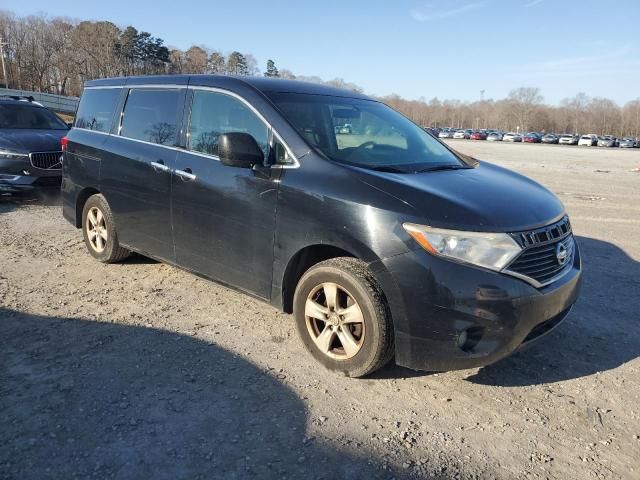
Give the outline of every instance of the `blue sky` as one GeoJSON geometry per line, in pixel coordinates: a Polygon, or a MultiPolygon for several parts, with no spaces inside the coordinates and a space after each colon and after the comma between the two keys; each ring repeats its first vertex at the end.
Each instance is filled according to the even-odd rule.
{"type": "Polygon", "coordinates": [[[546,102],[553,103],[582,91],[591,96],[604,96],[621,103],[640,97],[640,0],[480,0],[438,1],[434,0],[302,1],[201,0],[171,1],[114,0],[100,1],[3,0],[0,7],[20,15],[39,13],[82,19],[107,19],[121,26],[132,25],[164,39],[167,45],[186,48],[192,44],[202,44],[226,53],[235,50],[254,54],[263,70],[267,58],[273,58],[278,66],[302,75],[317,75],[327,79],[341,77],[362,86],[367,93],[381,95],[396,93],[407,98],[454,98],[464,100],[477,100],[484,89],[484,98],[502,98],[513,88],[523,86],[540,87],[546,102]]]}

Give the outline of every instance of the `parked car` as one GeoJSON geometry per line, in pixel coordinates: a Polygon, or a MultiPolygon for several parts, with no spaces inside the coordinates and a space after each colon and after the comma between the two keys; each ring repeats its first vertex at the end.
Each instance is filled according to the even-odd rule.
{"type": "Polygon", "coordinates": [[[618,141],[616,137],[609,135],[605,135],[607,136],[600,137],[598,140],[597,146],[600,147],[609,147],[609,148],[618,146],[618,141]]]}
{"type": "Polygon", "coordinates": [[[559,136],[555,134],[551,134],[549,133],[542,136],[541,141],[542,143],[551,144],[558,144],[559,142],[559,136]]]}
{"type": "Polygon", "coordinates": [[[438,135],[439,138],[453,138],[455,131],[454,129],[442,129],[438,135]]]}
{"type": "Polygon", "coordinates": [[[480,131],[475,131],[473,132],[472,132],[469,138],[472,140],[485,140],[487,139],[487,135],[486,132],[480,131]]]}
{"type": "Polygon", "coordinates": [[[503,139],[503,135],[501,132],[495,131],[494,131],[487,136],[487,141],[502,141],[503,139]]]}
{"type": "Polygon", "coordinates": [[[504,134],[503,139],[504,142],[522,142],[522,136],[518,133],[509,132],[509,133],[504,134]]]}
{"type": "Polygon", "coordinates": [[[122,261],[132,250],[245,291],[293,315],[304,347],[325,367],[349,376],[363,376],[381,367],[393,357],[399,365],[432,371],[472,368],[494,362],[545,335],[564,320],[578,296],[581,283],[581,259],[564,206],[549,190],[515,172],[456,152],[389,107],[363,95],[318,84],[253,77],[173,75],[87,81],[73,128],[63,140],[63,216],[82,231],[87,249],[96,260],[106,263],[122,261]],[[344,145],[337,141],[333,125],[350,117],[366,135],[344,145]]]}
{"type": "Polygon", "coordinates": [[[472,130],[468,129],[464,130],[460,129],[462,130],[457,130],[454,134],[453,138],[456,139],[469,139],[472,132],[472,130]]]}
{"type": "Polygon", "coordinates": [[[523,136],[523,142],[528,143],[541,143],[541,135],[535,132],[530,132],[523,136]]]}
{"type": "Polygon", "coordinates": [[[622,148],[632,148],[636,147],[636,140],[630,137],[624,137],[624,138],[620,140],[620,142],[619,146],[622,148]]]}
{"type": "Polygon", "coordinates": [[[70,129],[56,114],[34,101],[32,97],[2,96],[0,100],[0,192],[19,192],[32,189],[39,186],[60,185],[62,153],[60,147],[60,141],[70,129]]]}
{"type": "Polygon", "coordinates": [[[585,135],[581,136],[579,141],[578,144],[580,146],[593,146],[597,145],[598,140],[598,136],[594,134],[589,134],[591,135],[585,135]]]}
{"type": "Polygon", "coordinates": [[[577,145],[580,138],[576,135],[570,134],[562,134],[559,138],[559,139],[558,143],[564,145],[577,145]]]}

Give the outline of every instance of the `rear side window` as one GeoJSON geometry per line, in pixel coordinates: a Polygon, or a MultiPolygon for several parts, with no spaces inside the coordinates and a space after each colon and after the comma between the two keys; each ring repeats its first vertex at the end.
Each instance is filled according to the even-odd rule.
{"type": "Polygon", "coordinates": [[[121,90],[120,88],[110,88],[106,89],[85,89],[80,102],[75,121],[75,127],[109,133],[114,112],[118,104],[118,100],[121,90]]]}
{"type": "Polygon", "coordinates": [[[268,128],[249,107],[234,97],[221,93],[198,90],[194,90],[190,123],[188,133],[188,150],[218,156],[218,139],[221,134],[233,132],[243,132],[252,135],[267,157],[269,151],[268,138],[269,132],[268,128]]]}
{"type": "Polygon", "coordinates": [[[178,114],[181,96],[179,90],[143,89],[131,89],[124,108],[120,134],[125,137],[163,145],[172,146],[176,145],[178,140],[178,114]]]}

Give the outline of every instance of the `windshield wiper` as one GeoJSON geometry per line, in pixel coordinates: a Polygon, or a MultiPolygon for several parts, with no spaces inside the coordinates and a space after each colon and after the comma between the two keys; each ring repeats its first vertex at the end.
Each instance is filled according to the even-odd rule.
{"type": "Polygon", "coordinates": [[[416,170],[416,173],[447,170],[456,170],[470,168],[459,165],[451,164],[444,164],[442,165],[437,165],[418,170],[416,170]]]}
{"type": "Polygon", "coordinates": [[[413,173],[418,173],[435,171],[448,170],[454,170],[470,168],[459,165],[451,164],[442,164],[440,165],[436,165],[417,170],[410,167],[410,165],[407,165],[402,168],[395,167],[390,165],[371,166],[363,167],[376,171],[392,173],[400,173],[404,174],[413,173]]]}
{"type": "Polygon", "coordinates": [[[394,173],[408,173],[405,169],[401,169],[396,167],[390,166],[370,166],[369,168],[372,170],[383,172],[394,173]]]}

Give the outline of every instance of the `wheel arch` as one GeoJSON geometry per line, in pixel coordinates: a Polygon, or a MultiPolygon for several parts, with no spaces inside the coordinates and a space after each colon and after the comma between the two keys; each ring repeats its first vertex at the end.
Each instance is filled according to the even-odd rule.
{"type": "Polygon", "coordinates": [[[299,280],[306,271],[314,265],[323,261],[339,257],[346,257],[359,258],[356,254],[349,250],[332,245],[324,244],[312,244],[299,249],[296,253],[292,255],[283,271],[281,283],[281,288],[279,294],[282,310],[287,313],[293,313],[293,299],[296,287],[299,280]]]}
{"type": "Polygon", "coordinates": [[[93,187],[86,187],[80,191],[76,198],[75,207],[75,224],[76,228],[82,228],[82,215],[84,207],[88,199],[92,196],[101,192],[93,187]]]}
{"type": "Polygon", "coordinates": [[[293,313],[293,298],[298,281],[307,270],[318,263],[332,258],[343,257],[349,257],[356,258],[365,262],[378,282],[389,302],[396,296],[394,285],[381,259],[365,246],[352,245],[346,246],[322,243],[314,243],[300,248],[291,256],[280,274],[274,273],[274,291],[272,296],[274,300],[273,304],[287,313],[293,313]]]}

